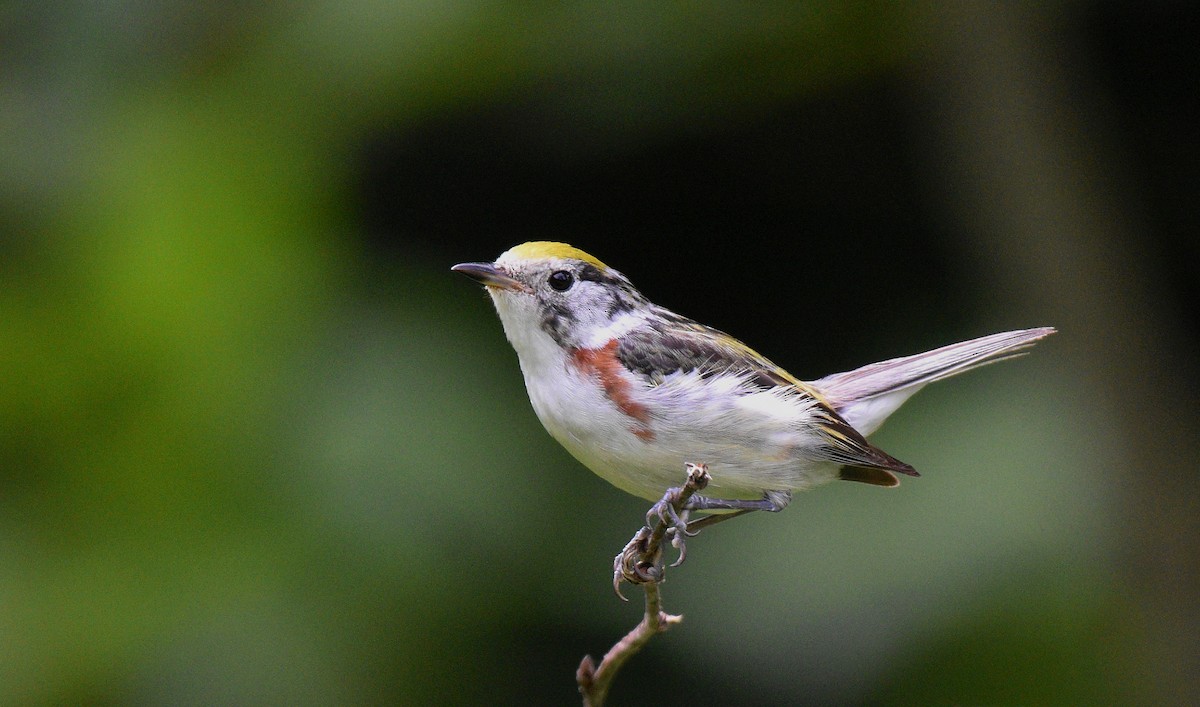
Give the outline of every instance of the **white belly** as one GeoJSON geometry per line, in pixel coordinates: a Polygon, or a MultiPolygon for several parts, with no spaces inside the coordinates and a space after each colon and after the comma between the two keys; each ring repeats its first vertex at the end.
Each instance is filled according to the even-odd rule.
{"type": "Polygon", "coordinates": [[[808,405],[796,396],[777,391],[745,392],[734,379],[702,378],[695,373],[673,374],[656,386],[649,386],[630,375],[629,395],[646,410],[646,423],[632,418],[608,397],[596,379],[568,364],[563,358],[559,375],[524,375],[534,410],[550,434],[591,471],[625,491],[654,501],[668,488],[683,483],[686,462],[708,464],[713,479],[705,495],[721,498],[760,498],[764,491],[805,489],[836,479],[837,465],[815,460],[810,452],[818,442],[815,434],[804,432],[808,405]]]}

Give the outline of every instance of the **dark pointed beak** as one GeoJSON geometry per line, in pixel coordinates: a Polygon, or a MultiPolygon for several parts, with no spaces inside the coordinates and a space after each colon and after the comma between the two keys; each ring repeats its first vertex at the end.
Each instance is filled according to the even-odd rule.
{"type": "Polygon", "coordinates": [[[493,263],[479,262],[471,262],[454,265],[450,270],[461,273],[489,287],[507,290],[524,292],[529,290],[524,284],[500,270],[493,263]]]}

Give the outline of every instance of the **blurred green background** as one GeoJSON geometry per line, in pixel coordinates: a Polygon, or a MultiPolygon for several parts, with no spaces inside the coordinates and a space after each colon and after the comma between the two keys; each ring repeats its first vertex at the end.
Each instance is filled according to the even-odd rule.
{"type": "Polygon", "coordinates": [[[575,703],[574,669],[585,652],[599,656],[640,617],[611,594],[609,561],[639,525],[647,504],[608,487],[569,458],[541,429],[528,405],[515,358],[481,289],[447,269],[532,239],[570,240],[623,271],[655,301],[735,334],[805,379],[1007,328],[1055,324],[1062,332],[1026,357],[930,388],[910,402],[874,440],[924,473],[893,492],[844,483],[798,497],[784,514],[749,518],[703,533],[664,588],[667,609],[686,618],[628,665],[612,692],[613,704],[1195,704],[1199,701],[1200,478],[1189,459],[1197,441],[1196,197],[1199,185],[1196,8],[1176,3],[585,3],[387,2],[209,3],[15,1],[0,5],[0,703],[288,704],[575,703]]]}

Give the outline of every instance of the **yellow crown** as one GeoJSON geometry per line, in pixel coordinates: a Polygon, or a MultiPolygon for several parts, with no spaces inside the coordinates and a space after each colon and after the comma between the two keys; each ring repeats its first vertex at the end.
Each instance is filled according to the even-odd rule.
{"type": "Polygon", "coordinates": [[[534,260],[552,258],[573,259],[583,261],[603,270],[609,269],[605,264],[593,256],[566,243],[545,241],[535,241],[523,243],[510,249],[505,255],[524,260],[534,260]]]}

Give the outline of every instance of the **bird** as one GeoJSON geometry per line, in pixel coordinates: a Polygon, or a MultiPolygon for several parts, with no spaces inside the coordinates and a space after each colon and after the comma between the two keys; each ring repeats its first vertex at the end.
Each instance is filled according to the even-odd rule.
{"type": "Polygon", "coordinates": [[[623,274],[593,256],[564,242],[532,241],[512,247],[493,262],[463,262],[450,268],[484,285],[517,357],[533,410],[549,434],[586,467],[619,490],[654,501],[679,484],[680,470],[690,463],[705,463],[712,474],[704,493],[690,496],[684,509],[738,515],[752,511],[782,511],[797,493],[840,479],[889,488],[899,485],[898,475],[918,477],[916,469],[872,445],[866,438],[908,398],[927,384],[1025,353],[1034,343],[1056,332],[1051,326],[1001,332],[803,382],[734,337],[652,303],[623,274]]]}

